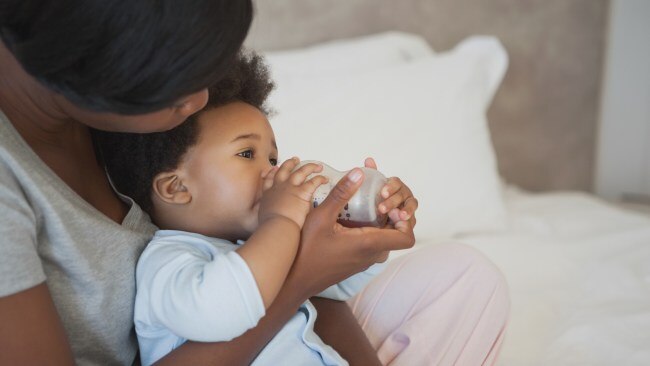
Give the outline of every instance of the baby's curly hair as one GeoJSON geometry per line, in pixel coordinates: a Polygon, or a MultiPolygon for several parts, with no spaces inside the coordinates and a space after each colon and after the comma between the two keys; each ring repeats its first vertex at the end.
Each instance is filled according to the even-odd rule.
{"type": "Polygon", "coordinates": [[[265,103],[274,86],[263,57],[251,51],[241,51],[237,57],[229,72],[216,84],[209,88],[209,99],[205,108],[191,116],[183,123],[169,131],[145,134],[121,133],[93,130],[93,138],[98,155],[105,166],[113,184],[118,191],[130,197],[146,212],[151,212],[152,206],[151,194],[153,179],[160,173],[173,170],[179,165],[186,152],[197,142],[199,132],[198,117],[203,112],[236,101],[242,101],[255,107],[268,116],[270,112],[265,103]]]}

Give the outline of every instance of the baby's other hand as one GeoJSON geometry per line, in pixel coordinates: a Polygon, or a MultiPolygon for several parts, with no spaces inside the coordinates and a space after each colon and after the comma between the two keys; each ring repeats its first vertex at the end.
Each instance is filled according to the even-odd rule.
{"type": "MultiPolygon", "coordinates": [[[[414,197],[412,192],[408,186],[402,182],[400,178],[396,177],[390,177],[379,193],[384,200],[378,204],[378,211],[384,214],[388,214],[390,220],[394,225],[401,221],[412,221],[412,224],[415,225],[415,219],[414,214],[418,206],[418,200],[414,197]]],[[[377,165],[373,158],[367,158],[363,164],[367,168],[377,169],[377,165]]]]}
{"type": "Polygon", "coordinates": [[[279,168],[275,167],[264,176],[263,191],[258,215],[260,224],[271,218],[280,216],[285,217],[293,221],[302,229],[306,216],[309,212],[311,207],[313,195],[317,188],[329,180],[321,175],[317,175],[309,179],[306,178],[314,173],[322,172],[322,165],[311,163],[305,165],[294,171],[293,171],[300,161],[296,156],[285,161],[279,168]]]}

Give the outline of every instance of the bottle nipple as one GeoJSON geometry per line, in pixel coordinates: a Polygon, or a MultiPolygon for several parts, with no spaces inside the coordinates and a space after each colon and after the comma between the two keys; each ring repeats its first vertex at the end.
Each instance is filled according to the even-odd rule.
{"type": "MultiPolygon", "coordinates": [[[[377,206],[383,200],[380,193],[382,188],[387,182],[386,177],[375,169],[362,167],[364,178],[361,186],[340,212],[338,216],[338,222],[344,226],[349,227],[362,227],[366,226],[383,227],[387,221],[387,215],[379,212],[377,206]]],[[[319,161],[314,161],[310,160],[301,162],[296,169],[308,163],[322,164],[323,168],[322,172],[310,175],[308,179],[316,175],[322,175],[328,178],[328,182],[318,187],[313,196],[312,205],[314,208],[321,204],[330,193],[338,181],[346,175],[349,171],[341,172],[319,161]]]]}

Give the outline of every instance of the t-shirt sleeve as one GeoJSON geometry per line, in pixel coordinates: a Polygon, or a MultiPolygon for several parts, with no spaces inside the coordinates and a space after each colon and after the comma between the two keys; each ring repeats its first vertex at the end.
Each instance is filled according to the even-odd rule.
{"type": "Polygon", "coordinates": [[[318,297],[327,298],[335,300],[345,301],[358,293],[378,274],[385,268],[386,263],[378,263],[373,265],[364,271],[356,274],[326,289],[317,295],[318,297]]]}
{"type": "Polygon", "coordinates": [[[36,217],[20,185],[14,175],[0,164],[0,297],[8,296],[35,286],[45,281],[45,276],[40,258],[37,251],[36,217]]]}
{"type": "Polygon", "coordinates": [[[138,324],[139,319],[153,323],[152,329],[156,328],[155,324],[161,325],[176,335],[190,340],[206,342],[228,341],[242,334],[247,330],[254,327],[265,314],[265,308],[258,288],[252,273],[246,263],[235,251],[214,253],[186,243],[170,241],[164,242],[151,242],[138,262],[137,273],[136,316],[136,330],[145,328],[146,324],[138,324]]]}

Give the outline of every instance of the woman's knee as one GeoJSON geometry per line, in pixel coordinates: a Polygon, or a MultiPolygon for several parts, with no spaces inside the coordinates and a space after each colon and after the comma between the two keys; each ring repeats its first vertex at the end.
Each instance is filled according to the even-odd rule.
{"type": "MultiPolygon", "coordinates": [[[[502,304],[509,309],[509,294],[507,282],[502,272],[494,263],[478,250],[465,244],[454,242],[437,244],[421,248],[420,253],[414,254],[419,257],[421,261],[428,262],[428,267],[443,267],[443,271],[457,278],[457,280],[470,287],[491,291],[476,291],[485,294],[489,294],[491,297],[490,301],[502,304]]],[[[440,276],[442,272],[438,271],[428,273],[433,276],[440,276]]]]}
{"type": "Polygon", "coordinates": [[[460,265],[466,266],[467,269],[465,275],[467,284],[481,290],[476,290],[477,296],[486,297],[483,299],[476,299],[477,301],[481,300],[495,307],[501,308],[499,312],[503,315],[503,320],[506,321],[510,308],[510,301],[508,285],[505,277],[500,269],[486,256],[478,250],[470,246],[460,243],[445,244],[449,248],[445,249],[455,254],[449,256],[458,261],[460,265]]]}

